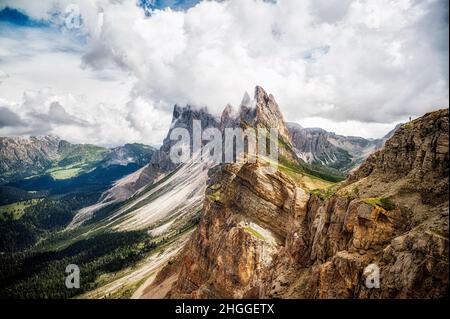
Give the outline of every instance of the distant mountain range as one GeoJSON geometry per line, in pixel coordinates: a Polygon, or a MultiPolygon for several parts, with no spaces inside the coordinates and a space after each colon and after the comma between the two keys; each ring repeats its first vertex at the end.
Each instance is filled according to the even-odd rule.
{"type": "Polygon", "coordinates": [[[69,179],[91,171],[97,167],[106,167],[114,165],[118,165],[125,166],[131,164],[135,164],[140,167],[149,162],[155,150],[153,147],[141,144],[128,144],[110,149],[88,144],[73,144],[54,136],[34,136],[29,138],[19,137],[0,137],[0,184],[4,184],[30,178],[47,175],[56,180],[60,180],[69,179]]]}
{"type": "Polygon", "coordinates": [[[86,144],[72,144],[52,136],[24,138],[0,138],[0,298],[323,298],[417,298],[445,296],[448,283],[448,110],[440,110],[399,126],[382,139],[373,140],[342,136],[319,129],[312,129],[286,122],[275,98],[257,86],[252,99],[247,93],[238,107],[226,106],[220,117],[214,116],[205,108],[175,106],[169,131],[160,149],[140,144],[130,144],[110,149],[86,144]],[[275,171],[267,169],[273,163],[265,156],[256,153],[256,163],[241,158],[235,163],[221,164],[199,161],[195,155],[186,163],[176,165],[168,158],[174,142],[169,137],[175,128],[185,128],[192,133],[192,120],[200,120],[203,128],[250,128],[261,127],[278,129],[279,158],[275,171]],[[60,281],[68,262],[83,266],[83,286],[78,290],[66,290],[60,281]],[[366,266],[373,263],[380,267],[384,285],[380,289],[371,290],[364,286],[366,266]]]}
{"type": "Polygon", "coordinates": [[[302,128],[298,123],[286,123],[286,124],[296,152],[299,157],[310,164],[321,164],[338,170],[345,173],[355,168],[363,162],[369,155],[383,146],[385,141],[390,138],[399,126],[398,126],[381,139],[366,139],[361,137],[349,136],[344,136],[329,132],[320,128],[302,128]]]}
{"type": "MultiPolygon", "coordinates": [[[[156,149],[150,146],[136,143],[128,144],[110,149],[89,144],[73,144],[54,136],[33,136],[28,138],[22,137],[0,137],[0,185],[44,175],[48,175],[57,180],[69,179],[93,170],[97,166],[105,167],[113,165],[125,165],[134,164],[141,167],[149,163],[156,149]]],[[[392,132],[381,139],[372,140],[359,137],[349,137],[335,134],[319,128],[304,128],[297,124],[287,122],[286,126],[287,130],[284,134],[290,136],[296,153],[305,163],[322,165],[346,173],[357,166],[373,152],[381,147],[386,139],[391,136],[392,132]]],[[[192,120],[197,119],[201,121],[203,127],[220,127],[220,119],[217,119],[205,109],[197,110],[191,106],[184,107],[175,106],[171,130],[178,127],[192,129],[192,120]]],[[[175,167],[167,157],[165,161],[160,157],[168,156],[170,145],[175,144],[169,140],[170,131],[163,143],[162,151],[157,154],[160,158],[157,162],[163,170],[169,170],[175,167]]]]}

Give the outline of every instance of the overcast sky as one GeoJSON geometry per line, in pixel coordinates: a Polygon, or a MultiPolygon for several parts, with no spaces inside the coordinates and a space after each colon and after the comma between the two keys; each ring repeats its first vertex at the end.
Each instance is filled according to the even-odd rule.
{"type": "Polygon", "coordinates": [[[70,141],[108,145],[136,142],[158,145],[168,131],[174,103],[205,106],[218,115],[227,104],[238,105],[245,91],[251,93],[256,85],[260,85],[275,96],[287,120],[299,123],[305,127],[320,127],[341,134],[378,138],[391,130],[396,124],[438,108],[448,107],[448,0],[283,0],[273,1],[251,0],[208,1],[156,0],[60,0],[0,0],[0,136],[54,134],[70,141]],[[75,18],[78,9],[82,20],[75,18]]]}

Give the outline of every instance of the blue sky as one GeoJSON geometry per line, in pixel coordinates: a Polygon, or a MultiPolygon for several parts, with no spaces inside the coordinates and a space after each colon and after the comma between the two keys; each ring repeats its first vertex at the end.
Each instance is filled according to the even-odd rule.
{"type": "Polygon", "coordinates": [[[41,21],[35,21],[29,18],[27,15],[16,9],[8,7],[6,7],[0,11],[0,22],[5,23],[10,23],[19,26],[33,27],[37,27],[48,26],[48,24],[41,21]]]}
{"type": "Polygon", "coordinates": [[[0,135],[55,134],[74,141],[102,144],[117,144],[134,141],[155,144],[159,144],[167,131],[174,103],[205,106],[218,115],[226,104],[238,105],[245,91],[251,92],[255,85],[260,85],[274,95],[287,119],[305,126],[317,126],[341,134],[380,138],[396,124],[439,107],[448,107],[448,2],[444,0],[423,0],[398,2],[394,6],[389,0],[322,0],[246,1],[238,0],[210,1],[188,0],[125,1],[43,0],[0,0],[0,117],[0,135]],[[71,4],[79,9],[82,25],[78,28],[69,27],[66,20],[71,4]],[[57,116],[51,116],[56,102],[60,111],[57,116]],[[66,115],[68,120],[61,121],[61,114],[66,115]]]}
{"type": "Polygon", "coordinates": [[[201,1],[198,0],[139,0],[140,5],[143,7],[151,9],[163,9],[167,7],[169,7],[176,10],[184,10],[194,6],[195,5],[201,1]]]}

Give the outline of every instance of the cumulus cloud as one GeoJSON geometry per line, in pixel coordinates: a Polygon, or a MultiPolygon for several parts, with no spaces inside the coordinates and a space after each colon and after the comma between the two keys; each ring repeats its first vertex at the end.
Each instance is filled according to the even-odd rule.
{"type": "Polygon", "coordinates": [[[10,76],[5,72],[1,70],[0,71],[0,84],[6,79],[10,76]]]}
{"type": "Polygon", "coordinates": [[[168,129],[170,122],[169,114],[159,111],[145,101],[138,99],[129,102],[127,107],[111,104],[99,104],[94,106],[87,104],[85,99],[81,96],[75,96],[71,94],[57,94],[51,89],[45,88],[37,91],[26,90],[20,103],[12,103],[5,100],[0,100],[1,105],[6,105],[0,108],[0,136],[17,135],[56,135],[66,140],[78,143],[89,143],[101,145],[118,145],[134,141],[140,142],[151,145],[156,145],[160,143],[168,129]]]}
{"type": "MultiPolygon", "coordinates": [[[[389,124],[422,114],[435,108],[448,106],[448,3],[444,0],[402,0],[393,2],[388,0],[314,0],[244,1],[240,0],[216,1],[203,1],[185,11],[153,10],[149,16],[133,1],[59,1],[57,9],[54,1],[46,0],[36,5],[29,1],[5,0],[37,19],[50,19],[49,12],[55,11],[62,12],[68,3],[77,3],[83,16],[82,33],[87,35],[82,59],[83,67],[99,72],[111,69],[120,69],[136,78],[126,108],[120,108],[124,118],[113,120],[114,123],[124,121],[135,131],[151,132],[145,128],[159,128],[150,118],[167,114],[175,103],[207,106],[218,114],[227,103],[238,104],[244,91],[252,91],[255,85],[261,85],[275,96],[287,118],[292,122],[308,118],[321,118],[326,123],[345,123],[349,129],[356,123],[389,124]],[[99,25],[99,11],[101,14],[103,23],[99,25]]],[[[355,126],[353,135],[359,134],[355,126]]]]}
{"type": "Polygon", "coordinates": [[[448,74],[445,70],[448,65],[448,45],[444,37],[448,32],[448,22],[443,14],[445,1],[358,1],[280,1],[276,2],[231,0],[222,2],[204,1],[185,12],[167,10],[155,12],[147,18],[139,8],[128,2],[109,6],[104,9],[105,21],[101,35],[91,41],[91,51],[83,58],[86,65],[96,68],[113,61],[133,72],[139,80],[135,88],[137,93],[151,100],[165,100],[167,104],[188,103],[207,106],[218,112],[229,102],[236,104],[245,90],[251,90],[255,84],[261,85],[276,96],[288,117],[292,119],[315,116],[338,121],[350,120],[385,123],[404,119],[411,115],[419,115],[431,109],[448,105],[448,74]]]}
{"type": "Polygon", "coordinates": [[[19,115],[18,115],[8,108],[1,105],[0,110],[0,129],[4,127],[14,127],[24,125],[23,121],[22,120],[19,115]]]}
{"type": "Polygon", "coordinates": [[[31,112],[28,115],[46,123],[50,124],[65,125],[75,125],[85,127],[88,125],[88,122],[82,119],[72,115],[67,112],[62,105],[58,102],[51,102],[47,113],[43,113],[31,112]]]}

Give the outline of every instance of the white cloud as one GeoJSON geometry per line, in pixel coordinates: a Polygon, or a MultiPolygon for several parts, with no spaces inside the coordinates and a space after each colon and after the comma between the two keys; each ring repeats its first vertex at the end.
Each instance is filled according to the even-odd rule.
{"type": "Polygon", "coordinates": [[[297,122],[303,127],[308,128],[321,128],[326,130],[340,135],[349,136],[358,136],[366,138],[381,138],[389,132],[398,124],[402,122],[407,122],[408,118],[403,121],[388,123],[365,123],[357,121],[348,121],[338,122],[318,117],[309,117],[307,118],[303,118],[297,122]]]}
{"type": "Polygon", "coordinates": [[[151,105],[139,98],[129,102],[126,106],[111,104],[98,104],[94,106],[87,103],[85,97],[68,94],[59,95],[49,88],[45,88],[38,91],[28,90],[24,92],[22,101],[18,103],[13,103],[0,99],[0,113],[6,116],[0,123],[0,136],[6,136],[14,134],[27,135],[52,134],[73,142],[103,145],[117,145],[132,142],[140,142],[151,145],[156,145],[161,142],[170,125],[171,118],[168,113],[157,110],[151,105]]]}
{"type": "Polygon", "coordinates": [[[137,92],[153,100],[165,100],[168,104],[188,102],[199,105],[206,105],[218,112],[229,102],[236,104],[244,90],[251,90],[255,84],[260,84],[275,95],[288,117],[319,116],[338,121],[348,120],[389,123],[409,115],[419,115],[431,109],[448,105],[448,81],[443,70],[447,62],[447,52],[435,46],[438,36],[448,28],[445,23],[428,25],[422,22],[432,17],[440,19],[439,1],[349,1],[344,4],[341,11],[336,13],[336,1],[327,7],[323,1],[280,1],[276,4],[262,1],[231,1],[221,2],[203,2],[186,12],[159,11],[147,18],[133,5],[117,5],[105,8],[105,24],[101,37],[92,41],[108,48],[94,60],[84,59],[88,65],[98,65],[99,58],[117,61],[138,76],[137,92]]]}
{"type": "MultiPolygon", "coordinates": [[[[231,0],[222,2],[204,1],[187,11],[157,10],[149,18],[131,1],[78,1],[85,23],[84,32],[89,35],[83,56],[84,66],[92,69],[94,73],[117,67],[136,78],[127,111],[120,106],[121,114],[129,114],[123,121],[133,126],[133,131],[151,132],[146,128],[159,129],[154,121],[141,119],[145,116],[168,114],[175,103],[206,105],[218,114],[228,102],[237,105],[245,89],[251,91],[257,83],[274,95],[289,121],[322,117],[324,123],[336,123],[351,135],[358,135],[361,127],[366,127],[365,135],[379,135],[386,126],[411,116],[419,116],[432,109],[448,106],[448,31],[447,5],[445,1],[429,0],[378,0],[316,1],[280,0],[276,2],[231,0]],[[104,22],[100,33],[97,18],[100,6],[104,13],[104,22]],[[363,123],[382,123],[370,126],[363,123]]],[[[54,6],[54,1],[46,1],[38,6],[24,1],[18,6],[34,17],[47,17],[54,6]]],[[[123,120],[104,118],[105,123],[116,125],[123,120]]],[[[67,1],[58,3],[62,12],[67,1]]],[[[111,134],[105,140],[115,138],[111,134]]]]}

